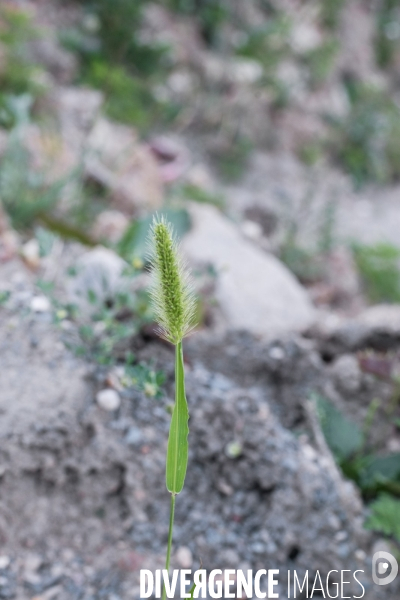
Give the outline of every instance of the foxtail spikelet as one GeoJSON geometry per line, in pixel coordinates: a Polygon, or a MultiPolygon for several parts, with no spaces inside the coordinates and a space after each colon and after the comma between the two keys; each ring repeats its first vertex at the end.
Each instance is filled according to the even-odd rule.
{"type": "Polygon", "coordinates": [[[150,231],[151,263],[151,268],[153,276],[153,284],[151,290],[151,298],[157,322],[162,336],[176,346],[190,331],[195,325],[195,298],[191,282],[185,265],[179,251],[179,247],[171,225],[162,215],[154,218],[150,231]]]}

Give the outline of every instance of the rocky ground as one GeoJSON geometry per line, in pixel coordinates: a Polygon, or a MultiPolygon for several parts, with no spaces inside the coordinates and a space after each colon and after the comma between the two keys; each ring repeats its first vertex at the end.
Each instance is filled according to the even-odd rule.
{"type": "MultiPolygon", "coordinates": [[[[122,389],[106,369],[76,358],[64,347],[65,331],[54,324],[52,309],[39,304],[31,273],[16,260],[2,267],[1,282],[11,293],[1,312],[1,435],[2,439],[0,531],[2,541],[0,598],[110,598],[138,598],[138,569],[162,567],[166,540],[169,503],[164,484],[164,459],[173,387],[173,351],[156,340],[142,345],[140,359],[152,358],[167,373],[166,394],[158,400],[131,389],[122,389]],[[108,388],[118,399],[116,404],[104,402],[98,392],[108,388]]],[[[372,324],[366,317],[363,322],[353,323],[307,337],[292,334],[265,342],[242,330],[223,334],[196,333],[186,343],[187,391],[191,415],[189,467],[186,486],[177,501],[174,566],[194,568],[277,568],[327,572],[332,569],[365,569],[363,581],[368,599],[397,597],[398,589],[392,586],[382,592],[370,581],[371,554],[382,542],[362,527],[366,513],[356,487],[341,476],[325,444],[309,401],[311,392],[321,392],[361,422],[369,403],[376,394],[390,402],[389,389],[372,375],[361,370],[354,351],[382,337],[397,344],[398,322],[372,324]],[[332,354],[327,364],[327,347],[332,354]]],[[[399,443],[382,421],[374,439],[381,448],[399,443]]]]}

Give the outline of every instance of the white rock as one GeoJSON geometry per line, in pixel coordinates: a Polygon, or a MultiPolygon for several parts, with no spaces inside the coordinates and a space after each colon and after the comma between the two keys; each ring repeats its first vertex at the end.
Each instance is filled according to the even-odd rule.
{"type": "Polygon", "coordinates": [[[193,563],[193,558],[191,550],[186,546],[182,546],[177,549],[175,556],[176,561],[181,568],[183,569],[187,569],[191,567],[193,563]]]}
{"type": "Polygon", "coordinates": [[[0,568],[1,570],[5,569],[9,566],[11,561],[10,560],[9,556],[5,555],[1,555],[0,558],[0,568]]]}
{"type": "Polygon", "coordinates": [[[96,398],[97,403],[102,409],[110,412],[116,410],[120,407],[121,401],[120,397],[117,391],[113,389],[103,389],[97,393],[96,398]]]}
{"type": "Polygon", "coordinates": [[[290,38],[291,46],[296,53],[304,53],[315,49],[322,43],[322,35],[318,29],[310,23],[300,22],[293,27],[290,38]]]}
{"type": "Polygon", "coordinates": [[[232,60],[220,57],[211,53],[203,53],[202,67],[205,75],[210,82],[220,83],[224,81],[240,85],[250,85],[256,83],[263,75],[263,68],[260,62],[252,59],[239,58],[232,60]]]}
{"type": "Polygon", "coordinates": [[[30,268],[35,269],[39,266],[40,262],[40,254],[39,243],[36,238],[33,238],[27,242],[22,246],[21,251],[21,255],[24,261],[30,268]]]}
{"type": "Polygon", "coordinates": [[[350,354],[345,354],[337,358],[332,368],[336,386],[339,390],[345,393],[350,394],[357,392],[360,388],[362,381],[362,376],[357,357],[350,354]]]}
{"type": "Polygon", "coordinates": [[[275,257],[265,253],[243,237],[232,222],[228,220],[215,208],[211,206],[190,204],[193,228],[183,242],[183,249],[189,259],[195,262],[208,262],[213,264],[218,272],[216,288],[216,297],[229,326],[246,329],[256,334],[273,335],[289,331],[306,329],[314,322],[315,313],[307,294],[289,270],[275,257]]]}
{"type": "Polygon", "coordinates": [[[400,335],[400,306],[397,305],[382,304],[376,305],[367,309],[360,314],[356,322],[358,322],[374,331],[383,331],[393,335],[400,335]]]}
{"type": "Polygon", "coordinates": [[[172,92],[177,95],[182,96],[189,96],[193,91],[195,87],[196,83],[193,75],[189,71],[183,70],[178,70],[180,71],[175,71],[169,76],[168,81],[168,85],[172,92]]]}
{"type": "Polygon", "coordinates": [[[114,210],[107,210],[100,213],[96,219],[92,229],[92,234],[96,240],[106,240],[115,243],[119,241],[126,230],[130,223],[129,219],[121,212],[114,210]]]}
{"type": "Polygon", "coordinates": [[[118,209],[130,213],[141,207],[155,209],[161,206],[163,198],[163,189],[160,171],[156,160],[149,148],[140,142],[136,130],[131,127],[115,123],[104,118],[98,118],[88,138],[88,152],[85,162],[85,168],[88,175],[106,187],[110,188],[113,202],[118,209]]]}
{"type": "Polygon", "coordinates": [[[263,67],[260,62],[250,59],[236,59],[232,64],[229,73],[233,81],[236,83],[244,85],[250,85],[255,83],[261,79],[264,72],[263,67]]]}
{"type": "Polygon", "coordinates": [[[51,303],[49,299],[45,296],[34,296],[31,301],[30,306],[32,311],[39,313],[47,312],[51,310],[51,303]]]}

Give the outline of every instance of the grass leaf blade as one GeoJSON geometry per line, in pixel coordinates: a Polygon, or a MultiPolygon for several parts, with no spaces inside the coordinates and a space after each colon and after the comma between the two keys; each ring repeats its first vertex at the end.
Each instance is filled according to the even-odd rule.
{"type": "Polygon", "coordinates": [[[180,493],[183,487],[186,473],[188,458],[188,435],[189,431],[188,424],[188,407],[185,393],[184,372],[182,342],[178,342],[175,349],[176,354],[175,359],[175,379],[176,383],[175,402],[171,422],[168,443],[166,467],[166,484],[168,491],[174,494],[180,493]]]}

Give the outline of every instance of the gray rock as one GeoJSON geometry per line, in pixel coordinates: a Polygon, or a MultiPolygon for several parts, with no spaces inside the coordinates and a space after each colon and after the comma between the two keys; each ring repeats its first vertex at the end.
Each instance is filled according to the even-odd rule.
{"type": "Polygon", "coordinates": [[[183,250],[192,262],[212,263],[218,271],[216,297],[228,325],[232,327],[245,329],[257,335],[273,335],[284,332],[302,330],[310,326],[314,319],[314,310],[305,291],[283,264],[273,256],[263,252],[243,237],[233,224],[216,209],[210,206],[191,205],[190,210],[194,226],[183,242],[183,250]]]}
{"type": "Polygon", "coordinates": [[[340,391],[349,394],[359,391],[362,380],[362,375],[357,357],[353,355],[347,354],[337,358],[332,368],[336,385],[340,391]]]}
{"type": "Polygon", "coordinates": [[[310,330],[310,335],[317,339],[322,353],[332,357],[345,353],[369,348],[379,351],[386,351],[396,348],[400,342],[400,309],[398,305],[381,304],[370,307],[351,319],[324,317],[310,330]]]}
{"type": "Polygon", "coordinates": [[[149,148],[140,142],[136,130],[130,127],[112,122],[104,118],[98,118],[87,140],[87,153],[85,164],[87,175],[96,181],[110,189],[113,202],[115,207],[130,214],[144,208],[153,209],[160,208],[163,198],[163,190],[160,171],[155,158],[149,148]]]}

